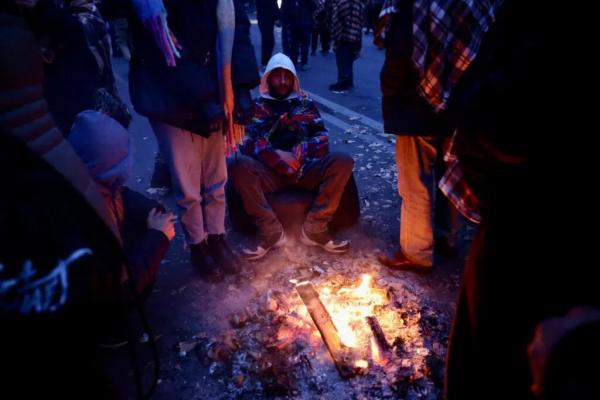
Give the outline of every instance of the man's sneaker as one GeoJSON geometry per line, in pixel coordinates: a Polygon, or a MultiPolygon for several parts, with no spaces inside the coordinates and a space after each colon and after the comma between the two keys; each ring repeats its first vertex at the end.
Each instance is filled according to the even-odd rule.
{"type": "Polygon", "coordinates": [[[353,85],[349,83],[342,83],[338,82],[329,86],[329,90],[335,93],[345,93],[352,89],[353,85]]]}
{"type": "Polygon", "coordinates": [[[278,247],[284,244],[286,240],[284,231],[282,231],[274,234],[267,237],[262,237],[258,245],[253,249],[248,249],[246,248],[242,250],[243,254],[242,257],[247,260],[257,260],[265,256],[269,250],[273,248],[278,247]]]}
{"type": "Polygon", "coordinates": [[[311,246],[317,246],[331,253],[342,253],[347,252],[350,248],[350,242],[346,240],[340,241],[336,241],[331,235],[328,231],[326,231],[319,233],[308,233],[302,227],[301,238],[301,242],[306,245],[311,246]]]}

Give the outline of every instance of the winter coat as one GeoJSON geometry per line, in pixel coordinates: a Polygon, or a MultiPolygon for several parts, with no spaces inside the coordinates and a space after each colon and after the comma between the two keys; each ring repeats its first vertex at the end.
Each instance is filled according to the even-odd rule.
{"type": "MultiPolygon", "coordinates": [[[[136,17],[131,18],[133,45],[129,85],[132,102],[137,112],[143,115],[192,132],[205,137],[210,136],[210,124],[225,117],[219,92],[216,50],[218,31],[216,11],[217,0],[196,1],[190,0],[173,0],[164,2],[168,15],[167,19],[169,26],[182,48],[176,67],[168,67],[150,32],[144,28],[136,17]]],[[[237,93],[246,93],[258,84],[259,78],[255,54],[249,35],[250,24],[241,0],[235,0],[236,27],[232,63],[232,77],[234,89],[237,93]]]]}
{"type": "Polygon", "coordinates": [[[301,163],[321,158],[327,154],[329,150],[328,132],[316,106],[307,96],[300,91],[299,81],[292,61],[281,52],[273,56],[268,64],[259,89],[261,97],[255,102],[252,120],[247,126],[247,136],[240,147],[241,153],[255,158],[279,174],[291,176],[297,174],[281,158],[274,150],[281,150],[294,153],[296,157],[301,163]],[[292,91],[286,99],[275,99],[269,93],[268,79],[271,72],[279,67],[291,72],[295,78],[292,91]],[[279,120],[284,113],[288,116],[286,124],[279,120]]]}
{"type": "Polygon", "coordinates": [[[413,136],[433,136],[448,133],[442,121],[436,114],[434,110],[422,96],[417,91],[419,77],[412,60],[413,41],[412,28],[412,1],[401,1],[397,3],[398,11],[393,15],[390,29],[385,42],[385,60],[380,75],[382,98],[382,110],[385,132],[391,134],[413,136]]]}
{"type": "Polygon", "coordinates": [[[282,23],[286,24],[306,26],[313,26],[313,13],[316,7],[314,0],[282,0],[281,7],[281,15],[282,23]]]}
{"type": "Polygon", "coordinates": [[[157,202],[146,198],[142,195],[123,186],[130,175],[133,163],[129,132],[116,121],[103,113],[95,111],[84,111],[78,115],[69,136],[69,141],[86,166],[98,185],[103,198],[117,223],[121,235],[130,273],[130,278],[137,293],[145,295],[149,293],[161,262],[169,247],[169,239],[160,231],[147,228],[147,215],[154,208],[164,212],[164,207],[157,202]]]}

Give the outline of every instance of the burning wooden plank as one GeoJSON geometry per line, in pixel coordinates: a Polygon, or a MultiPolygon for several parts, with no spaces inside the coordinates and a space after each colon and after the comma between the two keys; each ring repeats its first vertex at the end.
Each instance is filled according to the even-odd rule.
{"type": "Polygon", "coordinates": [[[392,351],[392,347],[387,340],[383,331],[376,317],[374,316],[367,316],[366,320],[373,334],[374,343],[377,348],[374,352],[378,352],[376,356],[374,353],[373,357],[377,363],[384,363],[388,361],[391,356],[392,351]]]}
{"type": "Polygon", "coordinates": [[[310,315],[318,329],[325,344],[329,351],[341,377],[345,379],[353,377],[356,373],[353,364],[353,357],[349,348],[342,344],[339,334],[332,320],[330,315],[322,303],[316,290],[309,282],[304,282],[297,285],[296,289],[302,299],[308,310],[310,315]]]}

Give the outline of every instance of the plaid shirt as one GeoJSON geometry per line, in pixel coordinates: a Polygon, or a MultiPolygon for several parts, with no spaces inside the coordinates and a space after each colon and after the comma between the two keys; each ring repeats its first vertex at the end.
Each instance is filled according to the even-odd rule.
{"type": "Polygon", "coordinates": [[[455,132],[448,150],[444,156],[444,160],[447,164],[447,169],[438,186],[441,191],[461,214],[471,221],[478,224],[481,222],[481,203],[472,190],[464,178],[459,162],[454,152],[454,139],[457,133],[455,132]]]}
{"type": "Polygon", "coordinates": [[[312,100],[305,95],[288,101],[290,105],[286,113],[277,113],[271,105],[275,100],[258,99],[254,105],[253,118],[246,127],[247,135],[240,148],[241,153],[252,157],[260,161],[269,168],[280,174],[297,177],[298,173],[291,168],[276,152],[271,143],[271,138],[283,131],[295,134],[296,142],[292,148],[292,152],[302,165],[306,162],[320,159],[329,153],[328,140],[328,132],[317,108],[312,100]]]}
{"type": "MultiPolygon", "coordinates": [[[[503,0],[415,0],[413,7],[413,50],[412,59],[420,77],[418,89],[423,97],[438,111],[443,110],[446,106],[453,87],[476,56],[483,37],[494,21],[497,8],[502,4],[503,0]]],[[[375,42],[381,47],[391,24],[391,17],[397,10],[398,0],[386,0],[382,8],[375,42]]]]}

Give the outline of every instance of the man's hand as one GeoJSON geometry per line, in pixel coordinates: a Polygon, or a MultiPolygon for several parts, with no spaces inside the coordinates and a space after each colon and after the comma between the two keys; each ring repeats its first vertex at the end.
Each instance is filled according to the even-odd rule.
{"type": "Polygon", "coordinates": [[[531,391],[536,395],[540,395],[544,386],[544,378],[548,361],[558,342],[569,333],[578,327],[585,324],[596,320],[600,320],[600,310],[593,308],[576,307],[570,310],[565,316],[545,319],[538,324],[533,340],[529,343],[527,351],[533,380],[531,387],[531,391]]]}
{"type": "Polygon", "coordinates": [[[147,225],[148,229],[155,229],[160,231],[164,233],[167,237],[170,242],[175,236],[175,230],[174,221],[176,220],[176,216],[171,213],[162,213],[154,207],[149,213],[147,219],[147,225]]]}
{"type": "Polygon", "coordinates": [[[293,154],[294,153],[284,151],[282,150],[275,150],[276,152],[286,164],[296,172],[299,170],[300,166],[300,161],[295,158],[293,154]]]}

